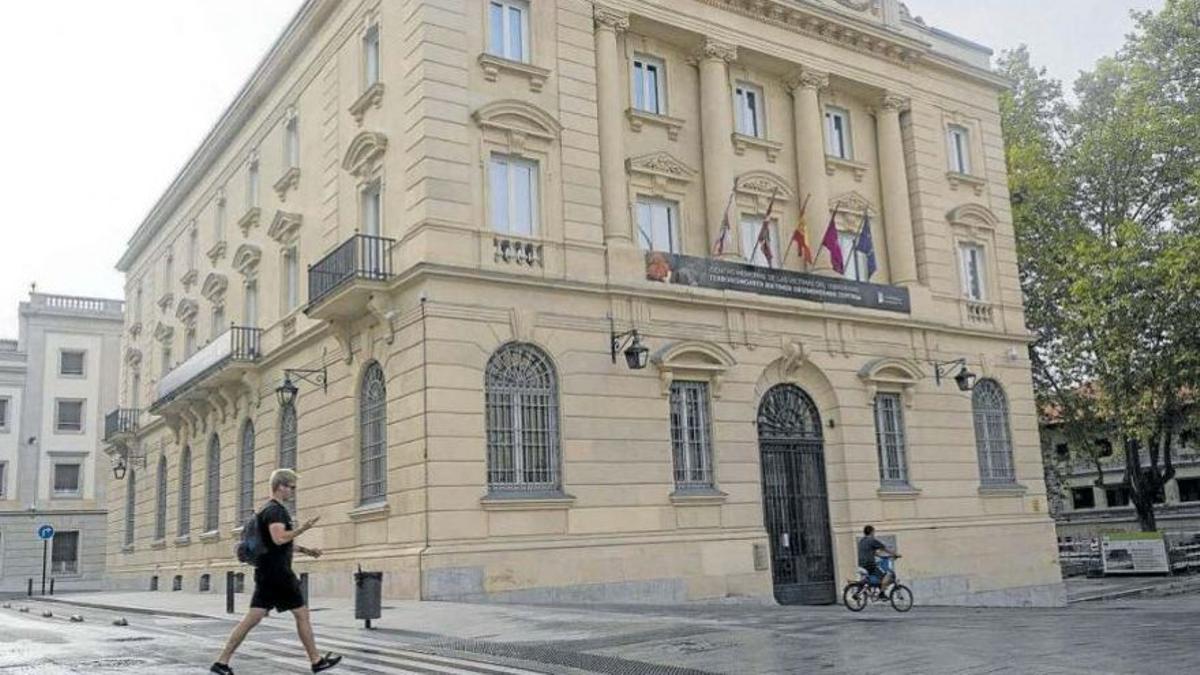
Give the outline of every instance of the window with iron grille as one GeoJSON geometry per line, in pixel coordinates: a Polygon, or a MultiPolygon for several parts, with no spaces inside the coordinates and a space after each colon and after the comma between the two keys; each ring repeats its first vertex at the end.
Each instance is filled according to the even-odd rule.
{"type": "MultiPolygon", "coordinates": [[[[281,409],[280,414],[279,449],[278,468],[284,468],[297,469],[297,417],[294,404],[290,403],[281,409]]],[[[292,489],[292,497],[285,505],[291,513],[295,513],[296,490],[292,489]]]]}
{"type": "Polygon", "coordinates": [[[214,434],[210,439],[206,461],[205,510],[205,530],[210,532],[219,529],[220,475],[220,444],[218,435],[214,434]]]}
{"type": "Polygon", "coordinates": [[[880,477],[882,485],[905,486],[909,484],[907,467],[906,442],[901,396],[895,393],[878,393],[875,398],[875,424],[880,477]]]}
{"type": "Polygon", "coordinates": [[[155,521],[155,540],[165,540],[166,526],[167,496],[167,462],[165,457],[160,457],[157,475],[155,521]]]}
{"type": "Polygon", "coordinates": [[[678,381],[672,383],[670,393],[670,408],[671,434],[675,487],[679,490],[710,488],[714,487],[711,421],[708,386],[707,382],[678,381]]]}
{"type": "Polygon", "coordinates": [[[75,399],[70,400],[64,399],[57,400],[56,419],[56,431],[61,432],[83,432],[83,411],[84,401],[75,399]]]}
{"type": "Polygon", "coordinates": [[[136,500],[136,470],[129,468],[127,478],[125,508],[124,541],[124,546],[132,546],[134,542],[135,514],[136,500]]]}
{"type": "Polygon", "coordinates": [[[81,495],[81,477],[82,465],[78,463],[58,463],[53,466],[53,496],[57,498],[66,497],[77,497],[81,495]]]}
{"type": "Polygon", "coordinates": [[[1006,399],[1002,389],[994,380],[982,379],[974,386],[972,399],[974,419],[974,424],[981,478],[983,484],[1011,484],[1015,482],[1011,436],[1008,419],[1008,411],[1006,399]]]}
{"type": "Polygon", "coordinates": [[[80,533],[76,531],[59,531],[54,534],[51,546],[51,574],[79,574],[79,541],[80,533]]]}
{"type": "Polygon", "coordinates": [[[242,428],[241,447],[239,462],[239,478],[238,511],[237,524],[242,524],[254,514],[254,467],[255,437],[254,426],[252,420],[246,420],[242,428]]]}
{"type": "Polygon", "coordinates": [[[488,362],[485,375],[488,482],[489,490],[497,492],[522,491],[557,491],[561,489],[560,475],[561,453],[560,447],[557,378],[549,358],[534,345],[514,343],[501,347],[488,362]]]}
{"type": "Polygon", "coordinates": [[[85,373],[85,368],[86,352],[75,350],[64,350],[60,352],[60,375],[67,376],[83,376],[85,373]]]}
{"type": "Polygon", "coordinates": [[[360,394],[360,504],[383,501],[387,495],[386,473],[387,469],[386,454],[387,447],[386,436],[386,388],[383,370],[377,362],[372,362],[367,367],[363,376],[363,382],[360,394]]]}
{"type": "Polygon", "coordinates": [[[177,536],[182,537],[188,535],[190,530],[191,484],[191,451],[189,446],[185,446],[181,452],[179,472],[179,486],[178,525],[177,536]]]}
{"type": "Polygon", "coordinates": [[[6,397],[0,397],[0,432],[8,431],[9,427],[9,406],[10,398],[6,397]]]}
{"type": "Polygon", "coordinates": [[[7,476],[7,462],[0,462],[0,498],[6,498],[8,493],[6,480],[7,476]]]}

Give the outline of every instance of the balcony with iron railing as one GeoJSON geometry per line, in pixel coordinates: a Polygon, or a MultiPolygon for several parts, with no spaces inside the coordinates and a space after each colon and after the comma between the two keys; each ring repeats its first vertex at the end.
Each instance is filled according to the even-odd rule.
{"type": "Polygon", "coordinates": [[[392,254],[395,240],[383,237],[355,234],[313,265],[308,268],[308,303],[304,311],[309,317],[321,320],[333,320],[353,318],[362,314],[372,294],[384,288],[393,277],[392,254]]]}
{"type": "Polygon", "coordinates": [[[108,443],[120,443],[136,435],[139,425],[141,411],[137,409],[119,408],[108,413],[105,418],[105,426],[104,441],[108,443]]]}
{"type": "Polygon", "coordinates": [[[262,355],[262,329],[249,327],[231,326],[231,328],[164,375],[158,384],[155,401],[149,411],[155,414],[169,413],[178,403],[187,401],[194,396],[207,397],[207,390],[219,387],[241,379],[243,375],[262,355]]]}

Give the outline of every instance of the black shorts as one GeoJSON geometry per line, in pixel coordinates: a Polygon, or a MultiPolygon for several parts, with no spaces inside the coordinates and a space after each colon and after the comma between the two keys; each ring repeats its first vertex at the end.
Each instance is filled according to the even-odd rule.
{"type": "Polygon", "coordinates": [[[883,574],[877,563],[873,561],[868,564],[860,564],[859,566],[865,570],[869,576],[882,581],[883,574]]]}
{"type": "Polygon", "coordinates": [[[269,574],[259,574],[256,570],[254,591],[249,607],[285,612],[305,606],[305,602],[300,587],[299,579],[292,572],[269,574]]]}

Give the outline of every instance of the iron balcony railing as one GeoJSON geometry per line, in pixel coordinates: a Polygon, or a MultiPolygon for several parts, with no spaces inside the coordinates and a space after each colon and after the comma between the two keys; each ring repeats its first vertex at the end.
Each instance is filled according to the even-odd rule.
{"type": "Polygon", "coordinates": [[[108,413],[105,418],[105,431],[104,440],[107,442],[119,434],[130,434],[138,432],[139,424],[140,410],[119,408],[108,413]]]}
{"type": "Polygon", "coordinates": [[[384,281],[392,277],[391,251],[396,240],[375,236],[356,234],[308,268],[308,288],[309,306],[314,305],[345,283],[355,279],[374,281],[384,281]]]}
{"type": "Polygon", "coordinates": [[[254,362],[262,355],[261,343],[262,329],[249,327],[231,326],[231,328],[163,376],[157,387],[157,398],[150,411],[157,409],[173,400],[192,383],[206,377],[233,362],[254,362]]]}

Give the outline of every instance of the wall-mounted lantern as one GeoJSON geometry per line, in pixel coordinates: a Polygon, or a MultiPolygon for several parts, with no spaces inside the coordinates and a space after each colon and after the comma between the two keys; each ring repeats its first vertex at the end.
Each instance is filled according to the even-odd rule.
{"type": "Polygon", "coordinates": [[[965,357],[947,362],[932,362],[935,368],[935,383],[940,386],[943,378],[949,375],[950,371],[957,365],[960,371],[953,378],[960,391],[969,391],[973,389],[977,376],[967,368],[965,357]]]}
{"type": "Polygon", "coordinates": [[[610,349],[612,362],[616,363],[618,351],[624,354],[628,368],[638,370],[646,368],[649,358],[649,349],[642,344],[639,332],[635,329],[618,334],[615,330],[611,314],[609,318],[610,326],[610,349]]]}

